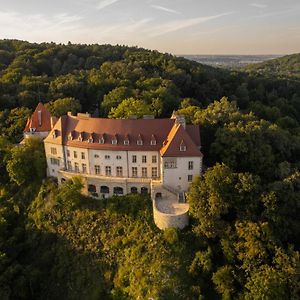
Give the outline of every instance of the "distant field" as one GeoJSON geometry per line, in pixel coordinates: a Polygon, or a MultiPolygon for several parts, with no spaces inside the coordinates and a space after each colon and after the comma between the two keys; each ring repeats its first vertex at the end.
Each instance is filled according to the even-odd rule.
{"type": "Polygon", "coordinates": [[[244,67],[250,64],[256,63],[260,63],[268,60],[277,58],[282,56],[284,55],[179,55],[193,61],[195,61],[204,64],[216,67],[229,68],[237,68],[244,67]]]}

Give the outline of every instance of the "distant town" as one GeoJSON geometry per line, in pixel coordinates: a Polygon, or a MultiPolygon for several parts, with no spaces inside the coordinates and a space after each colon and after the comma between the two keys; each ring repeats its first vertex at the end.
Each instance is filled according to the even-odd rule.
{"type": "Polygon", "coordinates": [[[266,61],[284,56],[282,55],[278,55],[272,54],[274,55],[179,55],[187,59],[198,62],[204,64],[216,67],[229,68],[239,68],[244,67],[250,64],[256,63],[260,63],[266,61]]]}

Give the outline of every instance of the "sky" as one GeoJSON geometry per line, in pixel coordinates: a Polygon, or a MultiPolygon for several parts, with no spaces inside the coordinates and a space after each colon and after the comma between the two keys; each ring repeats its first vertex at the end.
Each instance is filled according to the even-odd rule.
{"type": "Polygon", "coordinates": [[[0,39],[5,38],[26,40],[33,42],[84,43],[117,44],[143,47],[149,49],[176,54],[287,54],[300,52],[300,0],[169,0],[24,0],[0,0],[0,39]]]}

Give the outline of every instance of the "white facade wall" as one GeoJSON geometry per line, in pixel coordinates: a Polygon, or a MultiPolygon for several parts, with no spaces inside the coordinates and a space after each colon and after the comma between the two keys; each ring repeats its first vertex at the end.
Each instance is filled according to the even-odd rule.
{"type": "Polygon", "coordinates": [[[161,161],[160,156],[158,151],[143,151],[145,152],[139,151],[128,151],[129,173],[129,177],[133,177],[132,174],[132,167],[137,167],[138,173],[138,177],[142,177],[142,168],[147,168],[147,178],[152,178],[152,168],[157,168],[157,174],[159,179],[160,175],[160,165],[161,161]],[[156,163],[152,163],[152,157],[156,155],[156,163]],[[145,164],[142,160],[142,156],[146,156],[146,162],[145,164]],[[133,158],[131,158],[135,155],[136,157],[136,163],[133,162],[133,158]]]}
{"type": "Polygon", "coordinates": [[[192,178],[190,177],[198,176],[202,170],[202,157],[167,157],[161,158],[158,151],[126,151],[104,150],[98,150],[57,145],[47,142],[45,146],[49,176],[57,177],[60,180],[64,176],[58,174],[58,170],[68,169],[68,160],[72,167],[72,173],[75,173],[75,162],[78,166],[80,175],[86,178],[86,183],[95,185],[100,196],[100,185],[106,185],[110,187],[110,192],[108,196],[112,196],[113,186],[119,186],[124,188],[124,194],[130,192],[132,187],[137,187],[139,193],[144,186],[150,193],[151,179],[160,180],[163,185],[170,187],[179,191],[187,191],[192,178]],[[165,163],[173,160],[177,166],[174,168],[166,168],[165,163]],[[152,179],[152,168],[157,168],[157,173],[158,177],[152,179]],[[107,176],[105,166],[111,166],[111,175],[107,176]],[[137,177],[133,177],[132,170],[133,166],[137,168],[137,177]],[[122,176],[117,176],[117,167],[122,167],[122,176]],[[142,168],[147,168],[147,177],[142,176],[142,168]],[[100,174],[95,174],[95,166],[100,166],[100,174]],[[83,173],[82,164],[86,164],[86,175],[83,173]],[[59,165],[53,163],[53,158],[59,160],[59,165]],[[189,162],[193,162],[193,168],[189,170],[189,162]],[[152,162],[152,156],[156,156],[156,162],[152,162]],[[56,154],[53,154],[53,148],[56,148],[56,154]],[[133,162],[133,156],[136,156],[136,162],[133,162]],[[146,156],[146,162],[143,162],[143,156],[146,156]],[[73,156],[75,151],[78,157],[73,156]]]}
{"type": "Polygon", "coordinates": [[[24,135],[25,140],[27,138],[36,137],[42,139],[46,138],[48,136],[49,132],[48,131],[46,132],[25,132],[24,135]]]}
{"type": "Polygon", "coordinates": [[[89,149],[88,152],[90,164],[89,173],[90,174],[96,175],[95,170],[95,165],[100,166],[100,174],[97,175],[106,176],[106,166],[110,166],[111,168],[111,174],[112,178],[117,176],[116,168],[118,167],[122,167],[122,171],[123,175],[122,177],[127,177],[128,171],[127,155],[127,151],[115,151],[99,150],[89,149]]]}
{"type": "Polygon", "coordinates": [[[79,167],[79,173],[82,173],[82,165],[85,164],[88,172],[89,168],[89,162],[88,149],[75,147],[64,146],[65,160],[65,166],[68,170],[68,161],[71,162],[72,169],[71,169],[74,173],[75,169],[75,163],[77,163],[79,167]],[[75,157],[74,152],[76,152],[77,156],[78,157],[75,157]],[[82,158],[82,152],[84,156],[82,158]],[[68,154],[69,152],[69,156],[68,154]]]}
{"type": "Polygon", "coordinates": [[[58,171],[63,168],[65,167],[64,162],[64,155],[63,146],[61,145],[53,144],[49,143],[45,143],[45,151],[48,169],[48,174],[49,176],[58,177],[58,171]],[[59,164],[53,164],[54,160],[58,160],[59,162],[59,164]],[[55,151],[56,149],[56,153],[55,155],[55,151]]]}
{"type": "Polygon", "coordinates": [[[163,171],[162,177],[163,185],[169,186],[180,191],[187,191],[190,183],[192,182],[187,179],[189,175],[193,177],[197,176],[201,173],[202,165],[202,157],[167,157],[162,159],[162,173],[163,171]],[[175,161],[177,167],[173,168],[166,168],[165,166],[166,162],[170,162],[171,161],[175,161]],[[193,162],[193,169],[189,169],[189,162],[193,162]]]}

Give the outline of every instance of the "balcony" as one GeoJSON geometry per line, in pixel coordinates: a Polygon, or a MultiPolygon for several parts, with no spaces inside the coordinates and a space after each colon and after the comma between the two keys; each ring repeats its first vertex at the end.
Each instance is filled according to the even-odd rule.
{"type": "Polygon", "coordinates": [[[128,177],[122,176],[124,177],[111,176],[107,176],[95,174],[90,174],[78,172],[76,172],[73,170],[67,170],[64,168],[59,171],[59,173],[63,176],[67,177],[77,176],[81,176],[86,178],[108,182],[113,182],[118,183],[116,182],[121,182],[126,183],[124,182],[131,183],[145,183],[149,184],[153,181],[158,181],[161,179],[159,178],[132,177],[128,177]]]}

